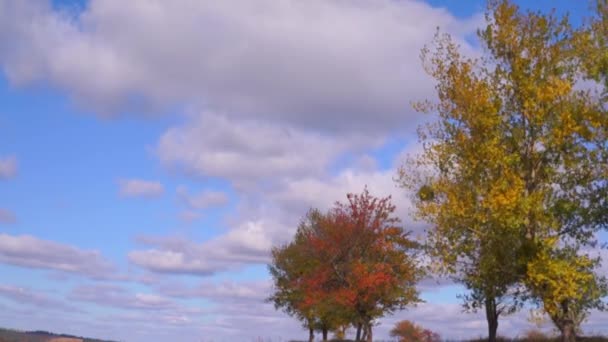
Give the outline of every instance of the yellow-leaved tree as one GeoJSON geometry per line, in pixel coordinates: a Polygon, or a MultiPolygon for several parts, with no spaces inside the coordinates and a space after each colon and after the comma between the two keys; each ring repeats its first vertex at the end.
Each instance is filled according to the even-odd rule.
{"type": "Polygon", "coordinates": [[[594,308],[604,309],[602,297],[606,295],[607,287],[606,280],[598,275],[594,271],[600,260],[586,255],[581,255],[575,248],[569,247],[555,249],[547,249],[539,251],[534,259],[529,263],[527,271],[527,283],[533,291],[534,298],[547,314],[566,340],[574,340],[575,336],[580,330],[580,325],[587,316],[589,309],[594,308]]]}
{"type": "MultiPolygon", "coordinates": [[[[436,120],[418,129],[424,152],[409,159],[399,172],[401,184],[415,194],[416,217],[430,224],[427,239],[427,249],[439,270],[450,275],[469,289],[465,305],[471,309],[485,307],[490,341],[495,341],[499,315],[516,309],[521,300],[532,298],[554,318],[561,312],[585,311],[601,305],[600,299],[605,292],[604,279],[593,274],[596,261],[583,255],[582,248],[594,244],[596,231],[608,227],[608,117],[605,100],[594,87],[581,87],[577,84],[585,78],[603,81],[606,68],[592,68],[585,51],[604,56],[605,37],[598,31],[605,28],[605,0],[598,1],[599,16],[587,26],[572,29],[567,17],[558,17],[553,13],[523,12],[508,0],[489,1],[486,17],[487,26],[478,32],[483,53],[479,58],[464,56],[448,35],[437,35],[434,46],[423,50],[424,67],[436,81],[437,100],[416,104],[416,109],[436,116],[436,120]]],[[[575,337],[576,323],[561,314],[560,322],[563,339],[570,342],[575,337]]]]}

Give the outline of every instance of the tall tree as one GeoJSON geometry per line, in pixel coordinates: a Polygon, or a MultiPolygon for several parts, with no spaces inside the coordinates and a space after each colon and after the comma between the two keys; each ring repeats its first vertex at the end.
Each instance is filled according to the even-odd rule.
{"type": "MultiPolygon", "coordinates": [[[[566,17],[558,18],[553,14],[522,12],[508,1],[489,1],[486,17],[488,25],[478,33],[484,53],[481,58],[469,58],[460,54],[458,46],[446,35],[437,35],[436,48],[422,51],[426,70],[437,80],[438,103],[427,101],[415,107],[421,111],[437,114],[437,120],[418,131],[425,151],[400,171],[400,178],[403,185],[417,193],[414,198],[418,217],[432,224],[428,239],[431,254],[439,265],[471,289],[475,299],[483,299],[488,319],[490,340],[494,339],[498,320],[496,299],[509,293],[508,289],[517,284],[527,285],[534,293],[533,277],[546,269],[533,266],[546,250],[557,250],[566,246],[584,246],[593,242],[596,231],[607,227],[607,137],[608,117],[601,101],[589,90],[577,88],[576,84],[583,77],[581,49],[577,49],[577,33],[570,26],[566,17]]],[[[565,277],[581,270],[570,268],[561,273],[565,277]]]]}

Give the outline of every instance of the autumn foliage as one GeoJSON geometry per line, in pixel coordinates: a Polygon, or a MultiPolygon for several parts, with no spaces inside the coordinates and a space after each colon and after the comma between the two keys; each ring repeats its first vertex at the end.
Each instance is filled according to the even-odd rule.
{"type": "Polygon", "coordinates": [[[430,330],[424,328],[412,322],[407,320],[403,320],[396,323],[395,327],[390,331],[391,337],[397,338],[397,342],[440,342],[441,340],[440,335],[430,330]]]}
{"type": "Polygon", "coordinates": [[[394,216],[395,207],[389,198],[375,198],[366,189],[361,195],[348,194],[348,203],[336,203],[332,209],[325,213],[315,210],[310,211],[299,226],[295,237],[292,243],[273,249],[273,261],[269,268],[275,284],[275,294],[270,298],[276,306],[297,317],[311,330],[322,330],[326,339],[327,331],[344,324],[352,324],[357,330],[357,340],[372,340],[372,326],[375,319],[418,301],[418,294],[415,285],[421,276],[421,271],[417,266],[412,253],[417,246],[399,224],[399,219],[394,216]]]}

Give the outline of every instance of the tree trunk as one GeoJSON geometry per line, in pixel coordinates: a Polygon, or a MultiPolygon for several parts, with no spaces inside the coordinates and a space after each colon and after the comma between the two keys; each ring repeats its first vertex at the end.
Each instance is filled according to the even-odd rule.
{"type": "Polygon", "coordinates": [[[355,340],[356,342],[360,342],[361,340],[361,330],[362,328],[361,323],[358,323],[357,326],[356,338],[355,340]]]}
{"type": "Polygon", "coordinates": [[[488,323],[488,342],[496,342],[497,337],[498,319],[499,315],[497,311],[497,307],[495,298],[486,298],[485,303],[486,314],[486,318],[488,323]]]}
{"type": "Polygon", "coordinates": [[[561,341],[564,342],[575,342],[576,340],[576,334],[575,327],[573,321],[569,319],[565,319],[563,322],[561,329],[561,341]]]}
{"type": "Polygon", "coordinates": [[[327,341],[328,335],[328,331],[327,327],[323,327],[322,331],[323,341],[327,341]]]}
{"type": "Polygon", "coordinates": [[[562,317],[559,321],[559,328],[561,332],[561,342],[576,342],[576,328],[575,323],[572,317],[572,313],[570,310],[569,302],[570,301],[566,300],[561,303],[562,309],[562,317]]]}
{"type": "Polygon", "coordinates": [[[311,342],[315,341],[314,340],[314,329],[311,327],[309,327],[309,337],[308,341],[311,342]]]}
{"type": "Polygon", "coordinates": [[[366,332],[367,337],[366,342],[373,342],[372,324],[368,322],[366,332]]]}
{"type": "Polygon", "coordinates": [[[570,301],[564,300],[561,304],[562,309],[560,313],[554,317],[551,318],[561,333],[561,342],[572,342],[576,341],[576,330],[577,326],[574,321],[573,316],[574,316],[570,310],[570,301]]]}
{"type": "Polygon", "coordinates": [[[561,327],[562,338],[561,339],[562,342],[575,342],[576,340],[576,330],[574,326],[574,322],[573,321],[569,319],[565,319],[561,327]]]}

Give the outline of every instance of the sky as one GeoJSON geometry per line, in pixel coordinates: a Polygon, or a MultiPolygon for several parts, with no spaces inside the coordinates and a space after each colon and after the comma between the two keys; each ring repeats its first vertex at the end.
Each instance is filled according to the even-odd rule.
{"type": "MultiPolygon", "coordinates": [[[[272,290],[267,268],[270,248],[290,240],[300,219],[310,207],[326,209],[350,192],[361,192],[366,185],[374,196],[391,195],[406,229],[421,237],[425,224],[412,221],[408,195],[394,180],[405,156],[420,150],[415,128],[430,118],[412,110],[411,102],[434,98],[434,83],[424,72],[418,55],[438,29],[451,34],[466,55],[480,54],[475,33],[483,24],[484,1],[330,0],[221,0],[158,0],[22,1],[0,0],[0,327],[43,330],[128,341],[252,341],[258,337],[279,341],[307,337],[297,321],[264,302],[272,290]]],[[[419,285],[424,303],[379,320],[375,336],[386,339],[393,323],[407,318],[453,339],[483,336],[487,326],[481,313],[463,313],[457,296],[465,290],[445,280],[426,279],[419,285]]],[[[516,2],[524,8],[570,14],[576,24],[588,13],[586,1],[521,1],[516,2]]],[[[500,320],[499,335],[516,336],[533,327],[526,310],[500,320]]],[[[593,313],[583,327],[586,332],[607,332],[605,314],[593,313]]]]}

